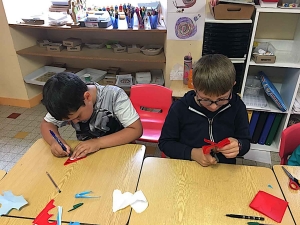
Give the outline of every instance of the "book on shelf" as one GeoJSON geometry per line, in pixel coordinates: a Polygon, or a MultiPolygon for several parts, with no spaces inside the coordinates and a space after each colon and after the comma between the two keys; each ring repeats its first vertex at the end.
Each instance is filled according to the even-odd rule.
{"type": "Polygon", "coordinates": [[[252,138],[251,143],[255,143],[254,144],[258,143],[260,136],[263,130],[263,128],[267,119],[268,115],[268,112],[260,112],[259,118],[258,119],[257,124],[254,131],[252,138]]]}
{"type": "Polygon", "coordinates": [[[247,110],[248,115],[248,119],[249,123],[250,123],[253,112],[252,110],[247,110]]]}
{"type": "Polygon", "coordinates": [[[278,130],[280,124],[283,117],[283,114],[281,113],[277,113],[275,117],[274,121],[272,125],[269,133],[266,140],[265,145],[269,145],[269,146],[271,145],[278,130]]]}
{"type": "Polygon", "coordinates": [[[276,115],[277,114],[272,112],[270,113],[269,113],[266,121],[261,134],[258,142],[259,144],[264,145],[266,141],[267,137],[269,133],[274,120],[276,115]]]}
{"type": "Polygon", "coordinates": [[[266,74],[262,71],[258,71],[260,72],[258,73],[260,77],[261,81],[262,84],[266,94],[270,97],[279,109],[283,112],[284,112],[288,109],[287,108],[280,94],[274,85],[269,79],[266,74]]]}
{"type": "Polygon", "coordinates": [[[259,111],[253,111],[251,119],[249,126],[250,134],[251,138],[252,138],[255,128],[257,124],[257,123],[260,113],[259,111]]]}

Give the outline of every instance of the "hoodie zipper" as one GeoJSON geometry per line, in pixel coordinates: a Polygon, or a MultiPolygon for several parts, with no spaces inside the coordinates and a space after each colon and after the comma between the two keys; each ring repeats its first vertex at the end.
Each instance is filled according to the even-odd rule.
{"type": "Polygon", "coordinates": [[[206,115],[200,112],[189,106],[189,108],[188,109],[194,112],[207,118],[209,123],[209,134],[210,140],[214,142],[213,133],[213,126],[212,128],[214,118],[220,113],[227,109],[231,107],[231,106],[229,103],[226,107],[221,110],[212,118],[211,119],[206,116],[206,115]]]}

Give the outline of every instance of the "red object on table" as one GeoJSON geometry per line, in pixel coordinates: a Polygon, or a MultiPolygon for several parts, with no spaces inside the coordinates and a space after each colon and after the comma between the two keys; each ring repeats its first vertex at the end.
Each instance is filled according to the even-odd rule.
{"type": "Polygon", "coordinates": [[[69,158],[67,160],[64,164],[65,165],[67,165],[75,162],[82,159],[86,158],[86,156],[76,159],[72,160],[69,158]]]}
{"type": "Polygon", "coordinates": [[[53,214],[49,214],[49,211],[53,208],[55,207],[54,202],[53,198],[39,214],[34,220],[32,223],[34,224],[41,225],[57,225],[57,221],[51,222],[47,221],[53,216],[53,214]]]}
{"type": "Polygon", "coordinates": [[[217,143],[214,142],[207,139],[204,139],[205,142],[211,144],[209,145],[202,146],[203,152],[204,154],[208,154],[215,148],[221,148],[228,144],[230,144],[230,140],[227,138],[226,138],[221,141],[217,143]]]}
{"type": "Polygon", "coordinates": [[[285,212],[288,205],[288,202],[270,194],[263,191],[259,191],[256,195],[252,201],[249,206],[253,209],[261,213],[279,223],[281,222],[285,212]]]}

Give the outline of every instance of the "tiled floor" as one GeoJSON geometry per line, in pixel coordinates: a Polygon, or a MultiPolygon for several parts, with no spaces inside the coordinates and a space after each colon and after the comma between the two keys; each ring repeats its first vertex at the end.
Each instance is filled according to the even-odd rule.
{"type": "MultiPolygon", "coordinates": [[[[30,147],[37,139],[41,138],[40,127],[40,123],[45,115],[46,111],[45,107],[41,104],[31,109],[24,108],[0,105],[0,168],[8,172],[14,165],[26,152],[30,147]]],[[[59,129],[61,136],[65,139],[76,140],[75,131],[71,126],[67,126],[59,129]]],[[[237,162],[239,164],[270,167],[271,165],[244,159],[238,159],[237,162]]],[[[272,166],[273,164],[279,164],[280,159],[277,153],[271,153],[272,166]]],[[[156,144],[151,145],[156,148],[154,155],[160,157],[160,152],[156,144]]],[[[142,144],[149,145],[148,143],[144,143],[142,144]]],[[[152,156],[153,154],[147,154],[152,156]]]]}
{"type": "MultiPolygon", "coordinates": [[[[41,104],[31,109],[17,107],[7,106],[0,105],[0,168],[8,172],[14,165],[25,153],[30,147],[37,139],[41,138],[40,127],[40,123],[45,115],[46,111],[45,107],[41,104]]],[[[74,129],[70,125],[62,128],[58,129],[63,138],[72,140],[76,140],[74,129]]]]}

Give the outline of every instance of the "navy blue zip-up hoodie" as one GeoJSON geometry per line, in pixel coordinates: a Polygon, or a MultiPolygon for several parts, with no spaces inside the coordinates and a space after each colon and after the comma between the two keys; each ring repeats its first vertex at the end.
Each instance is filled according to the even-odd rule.
{"type": "MultiPolygon", "coordinates": [[[[245,105],[237,94],[233,93],[230,102],[214,112],[209,111],[204,107],[198,105],[195,100],[195,91],[189,91],[181,99],[174,102],[171,107],[164,123],[159,141],[159,149],[171,158],[191,160],[191,150],[194,148],[200,148],[203,146],[208,144],[204,142],[204,138],[209,139],[215,142],[218,142],[226,138],[231,137],[238,139],[242,145],[240,152],[237,156],[243,156],[249,151],[250,145],[250,137],[248,117],[245,105]]],[[[227,158],[221,153],[217,154],[220,163],[236,164],[236,158],[227,158]]]]}

